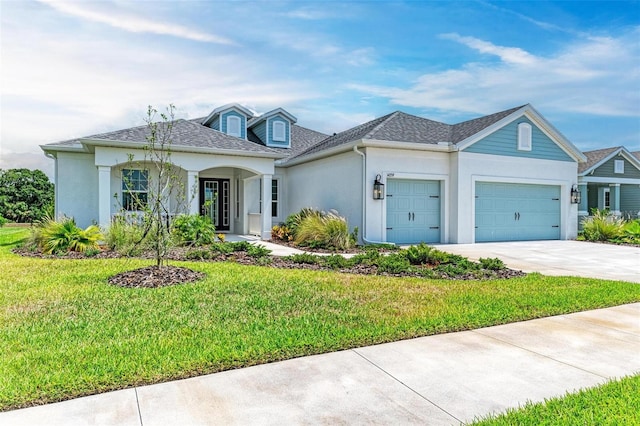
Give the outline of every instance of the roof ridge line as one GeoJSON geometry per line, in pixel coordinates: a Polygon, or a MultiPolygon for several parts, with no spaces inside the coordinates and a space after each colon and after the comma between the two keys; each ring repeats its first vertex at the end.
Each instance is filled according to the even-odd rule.
{"type": "Polygon", "coordinates": [[[378,130],[386,123],[392,118],[396,116],[401,112],[397,110],[390,114],[383,120],[379,123],[371,130],[367,133],[366,133],[362,139],[367,138],[372,138],[372,135],[378,130]]]}

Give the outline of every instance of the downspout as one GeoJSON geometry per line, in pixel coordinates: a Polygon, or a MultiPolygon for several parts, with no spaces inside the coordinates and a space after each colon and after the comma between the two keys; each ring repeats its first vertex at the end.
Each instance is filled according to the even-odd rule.
{"type": "Polygon", "coordinates": [[[362,157],[362,181],[363,185],[362,198],[362,239],[365,244],[385,244],[396,245],[393,243],[367,240],[366,235],[366,193],[367,195],[366,186],[366,155],[362,152],[357,149],[357,145],[353,145],[353,151],[358,154],[362,157]]]}

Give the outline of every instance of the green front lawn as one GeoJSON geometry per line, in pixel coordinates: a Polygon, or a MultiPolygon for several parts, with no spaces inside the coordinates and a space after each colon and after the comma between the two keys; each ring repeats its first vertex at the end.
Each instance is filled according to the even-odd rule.
{"type": "Polygon", "coordinates": [[[528,403],[521,408],[508,410],[503,415],[491,416],[473,423],[474,426],[497,426],[526,425],[536,426],[541,425],[554,426],[577,425],[596,425],[601,426],[610,425],[614,426],[623,425],[640,425],[640,374],[609,382],[594,388],[568,394],[563,397],[553,398],[541,403],[528,403]]]}
{"type": "Polygon", "coordinates": [[[149,265],[150,261],[123,259],[87,259],[83,260],[23,258],[10,253],[11,243],[26,235],[24,230],[2,228],[0,234],[0,408],[4,410],[65,399],[83,395],[279,360],[413,337],[475,328],[540,317],[640,301],[640,287],[636,284],[569,277],[547,277],[536,274],[510,280],[458,281],[341,274],[336,272],[288,270],[228,263],[182,262],[178,264],[206,273],[207,277],[198,283],[154,289],[134,289],[109,286],[108,277],[122,271],[149,265]]]}

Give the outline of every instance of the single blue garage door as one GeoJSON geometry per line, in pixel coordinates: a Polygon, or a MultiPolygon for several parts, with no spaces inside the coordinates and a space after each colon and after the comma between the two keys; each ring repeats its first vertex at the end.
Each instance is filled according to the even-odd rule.
{"type": "Polygon", "coordinates": [[[386,200],[387,206],[387,241],[402,244],[410,244],[422,242],[428,243],[441,242],[440,210],[441,206],[440,197],[440,181],[435,181],[400,179],[388,179],[386,200]]]}
{"type": "Polygon", "coordinates": [[[504,241],[545,240],[560,239],[560,186],[546,185],[516,184],[488,182],[476,182],[475,214],[475,242],[504,241]]]}

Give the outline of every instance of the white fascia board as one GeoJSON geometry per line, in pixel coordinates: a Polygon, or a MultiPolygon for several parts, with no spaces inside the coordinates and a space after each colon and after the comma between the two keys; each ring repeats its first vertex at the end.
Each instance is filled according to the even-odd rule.
{"type": "Polygon", "coordinates": [[[459,150],[461,151],[517,119],[522,116],[525,116],[535,123],[542,131],[546,135],[554,141],[571,157],[578,162],[584,162],[587,160],[580,150],[567,139],[550,123],[531,106],[528,104],[515,111],[497,122],[462,141],[457,144],[459,150]]]}
{"type": "Polygon", "coordinates": [[[276,162],[276,165],[280,167],[287,167],[296,165],[308,162],[327,157],[349,151],[353,150],[353,146],[362,146],[362,140],[358,140],[352,142],[334,147],[311,154],[300,157],[294,159],[289,162],[285,159],[276,162]]]}
{"type": "Polygon", "coordinates": [[[312,154],[294,159],[289,162],[280,162],[281,167],[287,167],[323,158],[353,150],[354,146],[365,148],[369,147],[384,148],[400,150],[429,151],[442,152],[451,152],[459,150],[456,146],[448,143],[444,144],[426,144],[407,142],[399,142],[380,140],[367,139],[365,140],[361,139],[312,154]]]}
{"type": "Polygon", "coordinates": [[[394,149],[407,150],[427,151],[446,152],[458,151],[458,147],[447,142],[440,142],[436,144],[411,142],[401,142],[381,140],[368,139],[361,142],[364,147],[374,147],[394,149]]]}
{"type": "Polygon", "coordinates": [[[75,145],[40,145],[40,147],[43,151],[47,153],[60,152],[76,152],[85,153],[89,152],[85,146],[81,144],[77,144],[75,145]]]}
{"type": "MultiPolygon", "coordinates": [[[[195,147],[172,145],[170,149],[174,152],[203,153],[209,154],[226,155],[280,159],[285,157],[285,155],[277,153],[248,151],[240,150],[214,149],[203,147],[195,147]]],[[[136,149],[143,149],[145,145],[140,143],[114,140],[99,140],[83,139],[83,143],[93,146],[99,146],[136,149]]]]}
{"type": "Polygon", "coordinates": [[[592,166],[578,175],[581,176],[585,176],[587,175],[611,159],[619,155],[621,155],[626,159],[633,165],[640,170],[640,161],[624,147],[620,147],[604,157],[592,166]]]}
{"type": "Polygon", "coordinates": [[[628,178],[604,177],[580,176],[577,183],[595,183],[618,184],[625,184],[640,185],[640,179],[628,178]]]}
{"type": "Polygon", "coordinates": [[[250,119],[247,124],[248,127],[252,127],[260,122],[278,114],[283,115],[286,119],[290,121],[291,124],[295,124],[297,122],[297,118],[282,108],[277,108],[267,112],[257,117],[250,119]]]}
{"type": "Polygon", "coordinates": [[[217,114],[221,114],[229,110],[235,109],[248,117],[253,117],[254,113],[247,108],[237,103],[230,103],[214,109],[206,118],[203,122],[203,125],[207,125],[217,114]]]}

